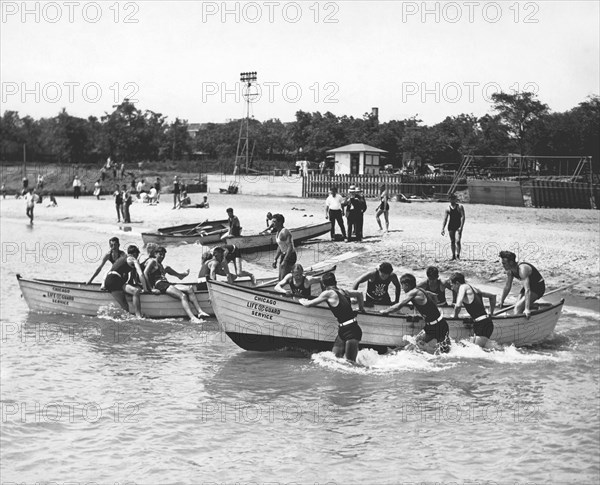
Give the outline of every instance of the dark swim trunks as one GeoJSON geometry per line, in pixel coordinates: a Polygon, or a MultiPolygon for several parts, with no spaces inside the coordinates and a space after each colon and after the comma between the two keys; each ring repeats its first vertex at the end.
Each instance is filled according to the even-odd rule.
{"type": "Polygon", "coordinates": [[[163,280],[160,280],[155,283],[154,287],[160,291],[162,293],[160,294],[165,294],[167,290],[171,285],[172,284],[168,282],[163,280]]]}
{"type": "Polygon", "coordinates": [[[392,305],[391,299],[389,295],[390,294],[385,293],[380,299],[372,299],[368,294],[366,297],[364,304],[365,307],[372,307],[375,305],[384,305],[388,306],[392,305]]]}
{"type": "MultiPolygon", "coordinates": [[[[545,293],[546,288],[545,287],[545,283],[544,281],[540,281],[538,282],[534,282],[530,283],[530,291],[536,294],[538,298],[541,298],[545,293]]],[[[525,289],[523,287],[520,292],[521,297],[525,293],[525,289]]]]}
{"type": "Polygon", "coordinates": [[[474,332],[475,336],[485,337],[489,339],[493,332],[494,327],[491,318],[486,318],[480,321],[474,322],[473,327],[474,332]]]}
{"type": "Polygon", "coordinates": [[[447,321],[443,317],[440,321],[432,325],[426,324],[424,329],[426,336],[423,341],[428,342],[436,338],[438,344],[438,348],[440,352],[445,353],[449,352],[450,348],[449,329],[447,321]]]}
{"type": "Polygon", "coordinates": [[[104,284],[104,288],[109,292],[122,290],[125,284],[125,280],[119,275],[115,274],[108,274],[105,279],[104,284]]]}
{"type": "Polygon", "coordinates": [[[354,323],[347,324],[339,327],[338,331],[338,335],[343,341],[354,340],[352,339],[358,340],[362,340],[362,331],[360,327],[356,321],[352,322],[354,323]]]}

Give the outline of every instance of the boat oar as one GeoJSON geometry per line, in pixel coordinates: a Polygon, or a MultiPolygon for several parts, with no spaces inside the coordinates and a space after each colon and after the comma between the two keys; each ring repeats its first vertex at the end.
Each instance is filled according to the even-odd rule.
{"type": "MultiPolygon", "coordinates": [[[[579,280],[570,284],[557,289],[556,289],[544,294],[543,297],[545,297],[555,293],[563,291],[577,284],[583,280],[579,280]]],[[[508,311],[512,309],[517,305],[515,304],[512,305],[504,308],[497,312],[492,315],[492,317],[495,317],[508,311]]]]}

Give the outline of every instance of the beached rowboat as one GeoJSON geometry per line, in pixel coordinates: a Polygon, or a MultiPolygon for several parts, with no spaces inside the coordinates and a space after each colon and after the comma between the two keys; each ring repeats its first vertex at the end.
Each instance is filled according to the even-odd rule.
{"type": "Polygon", "coordinates": [[[153,243],[160,245],[193,244],[195,243],[204,245],[213,244],[219,241],[222,235],[228,231],[229,225],[228,220],[207,221],[200,223],[187,224],[161,228],[154,232],[146,232],[142,233],[142,237],[144,244],[153,243]]]}
{"type": "MultiPolygon", "coordinates": [[[[330,350],[337,334],[338,325],[327,305],[306,308],[293,299],[269,291],[235,286],[219,282],[208,282],[209,291],[215,314],[223,331],[240,347],[247,350],[264,351],[291,348],[311,350],[330,350]]],[[[500,344],[511,344],[522,346],[537,344],[545,339],[553,332],[561,313],[564,301],[554,305],[541,305],[539,310],[532,312],[529,321],[523,315],[494,317],[494,332],[490,338],[500,344]]],[[[360,348],[373,348],[382,353],[390,347],[397,347],[402,341],[404,335],[415,336],[423,329],[424,323],[422,317],[414,315],[384,315],[372,312],[357,315],[363,334],[360,348]]],[[[461,340],[472,336],[472,320],[460,318],[447,318],[450,329],[450,337],[455,340],[461,340]]]]}
{"type": "MultiPolygon", "coordinates": [[[[30,310],[34,311],[69,314],[95,316],[111,306],[118,307],[117,303],[110,292],[102,291],[99,283],[90,284],[79,282],[74,282],[40,279],[26,279],[17,273],[17,279],[23,296],[30,310]]],[[[144,315],[149,318],[187,318],[180,301],[167,295],[141,294],[141,308],[144,315]]],[[[202,310],[210,315],[214,314],[205,283],[195,293],[202,310]]],[[[273,288],[278,281],[277,277],[257,279],[257,287],[273,288]]],[[[329,271],[335,271],[336,266],[316,266],[313,271],[306,272],[314,277],[329,271]]],[[[238,285],[251,286],[250,278],[242,277],[237,280],[238,285]]],[[[130,310],[133,311],[131,296],[127,295],[130,310]]],[[[313,293],[318,292],[318,288],[313,288],[313,293]]]]}
{"type": "MultiPolygon", "coordinates": [[[[246,253],[248,252],[262,250],[276,250],[277,246],[276,237],[275,233],[263,234],[225,238],[228,244],[234,245],[246,253]]],[[[323,235],[329,232],[331,227],[329,222],[326,222],[294,228],[289,228],[293,238],[295,246],[303,242],[323,235]]]]}

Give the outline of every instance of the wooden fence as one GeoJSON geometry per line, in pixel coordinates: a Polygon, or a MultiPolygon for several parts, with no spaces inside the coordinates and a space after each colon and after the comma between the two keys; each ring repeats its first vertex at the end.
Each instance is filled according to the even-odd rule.
{"type": "MultiPolygon", "coordinates": [[[[379,198],[381,185],[385,185],[391,197],[401,193],[408,197],[412,195],[429,197],[436,193],[446,193],[452,183],[453,177],[448,175],[425,175],[421,176],[409,175],[338,175],[332,176],[317,174],[312,174],[302,179],[302,197],[326,198],[331,187],[337,187],[339,193],[347,195],[350,185],[357,186],[363,193],[366,198],[379,198]]],[[[459,189],[465,189],[465,182],[459,189]]]]}
{"type": "Polygon", "coordinates": [[[600,208],[600,185],[587,183],[545,180],[532,180],[531,193],[533,207],[562,208],[573,208],[596,209],[600,208]]]}

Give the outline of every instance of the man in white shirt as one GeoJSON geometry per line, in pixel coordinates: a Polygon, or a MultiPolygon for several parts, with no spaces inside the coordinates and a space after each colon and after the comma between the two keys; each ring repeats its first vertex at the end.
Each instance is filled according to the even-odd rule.
{"type": "Polygon", "coordinates": [[[347,239],[346,232],[343,220],[343,205],[344,199],[341,195],[337,193],[337,187],[332,187],[329,195],[326,200],[326,218],[330,220],[331,226],[331,231],[330,233],[332,241],[335,240],[335,222],[337,221],[342,233],[343,239],[347,239]]]}

